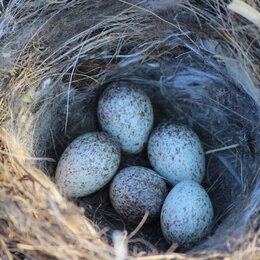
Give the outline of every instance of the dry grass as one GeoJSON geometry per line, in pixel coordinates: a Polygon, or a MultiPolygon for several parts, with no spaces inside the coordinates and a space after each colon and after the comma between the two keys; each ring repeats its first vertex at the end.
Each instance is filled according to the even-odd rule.
{"type": "MultiPolygon", "coordinates": [[[[161,0],[157,7],[153,1],[95,1],[81,0],[77,1],[55,0],[26,0],[14,1],[0,1],[0,120],[1,124],[0,139],[0,256],[4,259],[115,259],[136,258],[140,260],[167,259],[258,259],[260,254],[259,211],[260,176],[259,145],[260,140],[259,109],[260,103],[259,28],[247,20],[228,10],[225,1],[172,1],[161,0]],[[93,107],[101,85],[110,81],[126,79],[143,85],[167,118],[174,112],[177,119],[184,118],[206,135],[203,140],[207,150],[208,166],[213,176],[207,176],[207,187],[209,192],[224,195],[221,201],[216,200],[217,218],[222,221],[208,240],[183,253],[177,253],[175,244],[164,254],[150,242],[137,236],[142,224],[131,233],[116,233],[110,237],[103,223],[98,228],[96,219],[85,218],[84,211],[71,202],[62,197],[51,179],[55,163],[65,146],[76,136],[87,130],[97,129],[93,107]],[[188,89],[174,89],[174,97],[168,87],[179,77],[184,85],[191,79],[203,85],[206,81],[212,83],[212,89],[203,88],[203,92],[194,86],[188,89]],[[132,252],[127,248],[131,243],[140,242],[150,249],[150,254],[133,248],[132,252]],[[161,76],[156,78],[159,70],[161,76]]],[[[253,8],[260,8],[257,0],[246,1],[253,8]]]]}

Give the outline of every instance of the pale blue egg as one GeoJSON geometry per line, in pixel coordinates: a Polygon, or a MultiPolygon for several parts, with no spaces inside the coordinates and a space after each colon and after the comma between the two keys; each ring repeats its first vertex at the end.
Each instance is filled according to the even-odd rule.
{"type": "Polygon", "coordinates": [[[176,242],[181,245],[183,245],[195,242],[205,237],[211,229],[214,215],[213,207],[210,199],[205,190],[196,182],[188,180],[179,183],[169,193],[163,205],[161,213],[161,226],[163,234],[166,240],[171,243],[176,242]]]}
{"type": "Polygon", "coordinates": [[[106,185],[112,178],[116,172],[119,166],[121,157],[120,148],[119,144],[107,134],[102,132],[89,132],[75,139],[66,149],[62,155],[57,166],[55,178],[58,186],[63,194],[69,197],[82,197],[94,193],[106,185]]]}
{"type": "Polygon", "coordinates": [[[106,89],[102,94],[99,100],[98,107],[98,117],[101,128],[115,138],[121,145],[122,150],[129,153],[136,154],[141,152],[145,149],[149,135],[152,129],[154,120],[153,110],[151,102],[148,96],[140,89],[126,82],[117,82],[106,88],[106,89]]]}

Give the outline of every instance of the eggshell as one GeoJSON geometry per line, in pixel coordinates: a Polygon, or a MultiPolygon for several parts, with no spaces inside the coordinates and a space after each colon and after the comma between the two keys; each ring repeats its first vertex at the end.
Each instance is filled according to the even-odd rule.
{"type": "Polygon", "coordinates": [[[209,232],[211,228],[214,214],[212,205],[209,197],[205,190],[196,182],[188,180],[179,183],[169,193],[163,205],[161,213],[161,226],[163,234],[166,240],[171,243],[176,242],[181,245],[192,243],[206,236],[209,232]]]}
{"type": "Polygon", "coordinates": [[[155,170],[157,172],[165,178],[170,185],[174,185],[183,180],[192,180],[201,183],[203,179],[205,171],[205,158],[202,146],[198,137],[193,131],[185,126],[169,123],[165,123],[158,126],[152,133],[148,143],[148,155],[150,163],[155,170]]]}
{"type": "Polygon", "coordinates": [[[159,217],[161,208],[168,192],[166,184],[162,178],[155,172],[147,168],[138,166],[134,166],[125,168],[118,173],[113,180],[110,187],[110,198],[113,206],[118,213],[127,221],[135,223],[139,223],[142,219],[147,209],[149,216],[146,222],[149,222],[159,217]]]}
{"type": "Polygon", "coordinates": [[[59,161],[56,171],[56,182],[63,194],[69,197],[81,197],[96,192],[108,183],[112,178],[116,172],[119,166],[121,157],[119,144],[106,133],[98,132],[89,132],[77,138],[66,148],[59,161]]]}
{"type": "Polygon", "coordinates": [[[129,153],[137,154],[144,150],[150,133],[152,129],[154,120],[152,104],[147,95],[140,89],[126,82],[117,82],[106,88],[106,89],[101,96],[98,105],[98,118],[102,129],[114,137],[121,145],[122,150],[129,153]]]}

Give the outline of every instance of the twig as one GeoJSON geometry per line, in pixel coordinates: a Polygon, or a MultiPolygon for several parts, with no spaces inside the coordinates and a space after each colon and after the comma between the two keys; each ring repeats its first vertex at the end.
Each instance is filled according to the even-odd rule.
{"type": "Polygon", "coordinates": [[[255,9],[243,1],[239,0],[234,0],[226,7],[230,10],[242,16],[253,23],[258,27],[260,28],[260,12],[259,12],[255,9]]]}
{"type": "Polygon", "coordinates": [[[149,213],[150,212],[146,211],[142,219],[138,225],[135,229],[135,230],[130,233],[128,237],[128,239],[130,239],[135,236],[145,223],[149,215],[149,213]]]}
{"type": "Polygon", "coordinates": [[[239,146],[239,144],[235,144],[231,145],[223,147],[210,150],[206,151],[205,154],[207,154],[205,155],[214,153],[227,150],[235,148],[239,146]]]}

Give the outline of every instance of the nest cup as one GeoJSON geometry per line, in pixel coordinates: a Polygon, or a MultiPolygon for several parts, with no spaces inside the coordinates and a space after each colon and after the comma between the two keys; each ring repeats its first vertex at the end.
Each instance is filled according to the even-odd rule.
{"type": "MultiPolygon", "coordinates": [[[[1,156],[0,249],[1,255],[7,259],[19,258],[106,259],[122,259],[134,257],[141,259],[162,259],[166,257],[175,259],[252,258],[259,253],[259,237],[260,181],[259,177],[260,139],[260,95],[259,84],[260,80],[259,61],[259,28],[247,20],[231,12],[223,1],[192,2],[172,1],[147,1],[140,3],[136,1],[37,1],[9,1],[1,7],[0,71],[1,77],[1,156]],[[138,228],[123,221],[114,211],[108,198],[107,187],[96,194],[72,201],[62,197],[53,182],[57,162],[67,145],[78,136],[86,132],[100,130],[97,120],[97,104],[99,96],[105,88],[116,83],[135,85],[143,89],[152,100],[155,116],[155,125],[169,120],[189,126],[198,134],[206,153],[206,175],[202,184],[211,198],[215,212],[214,226],[209,236],[187,248],[167,244],[162,237],[159,224],[149,224],[138,228]]],[[[146,151],[136,156],[123,155],[121,168],[131,165],[149,166],[146,151]]]]}

